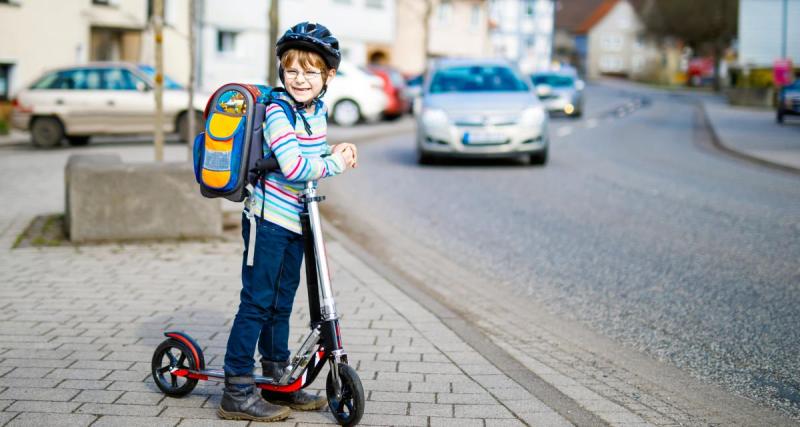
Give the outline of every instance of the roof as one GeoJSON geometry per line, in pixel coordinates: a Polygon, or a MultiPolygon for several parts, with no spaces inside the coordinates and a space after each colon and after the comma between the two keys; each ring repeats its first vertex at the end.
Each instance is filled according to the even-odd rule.
{"type": "MultiPolygon", "coordinates": [[[[641,13],[645,5],[646,0],[599,0],[603,2],[599,3],[583,21],[572,31],[579,34],[585,34],[606,16],[621,1],[626,1],[631,5],[636,13],[641,13]]],[[[579,0],[588,4],[590,0],[579,0]]]]}
{"type": "Polygon", "coordinates": [[[604,0],[566,0],[557,2],[557,7],[555,15],[555,25],[557,29],[561,29],[570,32],[575,32],[580,26],[604,0]]]}
{"type": "Polygon", "coordinates": [[[589,17],[584,20],[577,28],[574,32],[582,34],[586,33],[607,15],[617,4],[621,0],[605,0],[597,7],[596,7],[589,17]]]}

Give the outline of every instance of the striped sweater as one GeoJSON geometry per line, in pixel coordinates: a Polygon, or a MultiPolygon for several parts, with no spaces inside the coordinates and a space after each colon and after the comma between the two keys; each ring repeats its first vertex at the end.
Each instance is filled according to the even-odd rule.
{"type": "Polygon", "coordinates": [[[263,127],[264,137],[264,156],[275,155],[281,170],[270,173],[257,185],[252,195],[252,205],[257,216],[298,234],[302,233],[299,216],[304,206],[299,201],[299,197],[305,186],[305,182],[343,173],[346,165],[341,154],[331,154],[331,148],[327,143],[326,107],[320,100],[314,114],[296,112],[296,123],[293,129],[281,107],[276,104],[270,104],[267,109],[263,127]],[[311,130],[311,134],[307,133],[301,115],[305,116],[311,130]]]}

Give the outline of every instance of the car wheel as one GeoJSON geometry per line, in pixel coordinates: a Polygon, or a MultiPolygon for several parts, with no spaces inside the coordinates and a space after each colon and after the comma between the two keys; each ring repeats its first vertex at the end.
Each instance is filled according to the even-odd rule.
{"type": "Polygon", "coordinates": [[[74,146],[84,146],[88,145],[90,138],[90,136],[71,136],[67,137],[69,145],[74,146]]]}
{"type": "Polygon", "coordinates": [[[30,128],[33,144],[38,147],[45,148],[52,148],[58,146],[64,137],[64,129],[60,120],[54,117],[40,117],[33,120],[30,128]]]}
{"type": "Polygon", "coordinates": [[[546,148],[542,151],[537,153],[531,154],[529,158],[530,164],[535,165],[545,165],[548,160],[548,148],[546,148]]]}
{"type": "Polygon", "coordinates": [[[432,155],[426,153],[419,149],[417,149],[416,156],[417,163],[421,165],[430,165],[434,163],[434,159],[432,155]]]}
{"type": "Polygon", "coordinates": [[[337,125],[344,126],[353,126],[358,122],[361,116],[360,109],[357,103],[348,99],[344,99],[335,104],[333,112],[333,120],[337,125]]]}
{"type": "Polygon", "coordinates": [[[186,143],[191,135],[192,139],[194,136],[204,131],[205,126],[205,122],[203,118],[203,114],[196,110],[195,129],[190,136],[188,130],[189,122],[188,117],[188,113],[186,112],[181,113],[177,121],[177,127],[181,142],[186,143]]]}

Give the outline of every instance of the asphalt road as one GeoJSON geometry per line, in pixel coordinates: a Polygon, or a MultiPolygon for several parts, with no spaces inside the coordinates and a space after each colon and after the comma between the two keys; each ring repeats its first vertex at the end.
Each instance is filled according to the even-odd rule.
{"type": "MultiPolygon", "coordinates": [[[[431,166],[416,165],[411,133],[359,143],[360,168],[324,184],[330,206],[351,230],[362,230],[362,239],[381,240],[380,223],[400,231],[423,250],[432,250],[491,280],[517,289],[514,298],[524,298],[546,307],[556,316],[578,321],[634,351],[641,351],[732,391],[800,418],[800,177],[731,159],[709,147],[707,131],[698,124],[695,107],[683,97],[590,85],[586,117],[579,120],[561,118],[552,120],[550,162],[543,168],[502,161],[453,161],[431,166]]],[[[393,241],[379,241],[377,245],[393,246],[393,241]]]]}

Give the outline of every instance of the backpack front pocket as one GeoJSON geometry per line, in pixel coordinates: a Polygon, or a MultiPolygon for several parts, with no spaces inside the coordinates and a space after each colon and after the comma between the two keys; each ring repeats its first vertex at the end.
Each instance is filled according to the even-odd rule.
{"type": "Polygon", "coordinates": [[[214,111],[207,121],[206,130],[203,144],[201,180],[207,187],[222,191],[229,191],[235,187],[241,172],[241,153],[243,148],[245,128],[243,125],[246,117],[240,116],[233,116],[214,111]]]}

